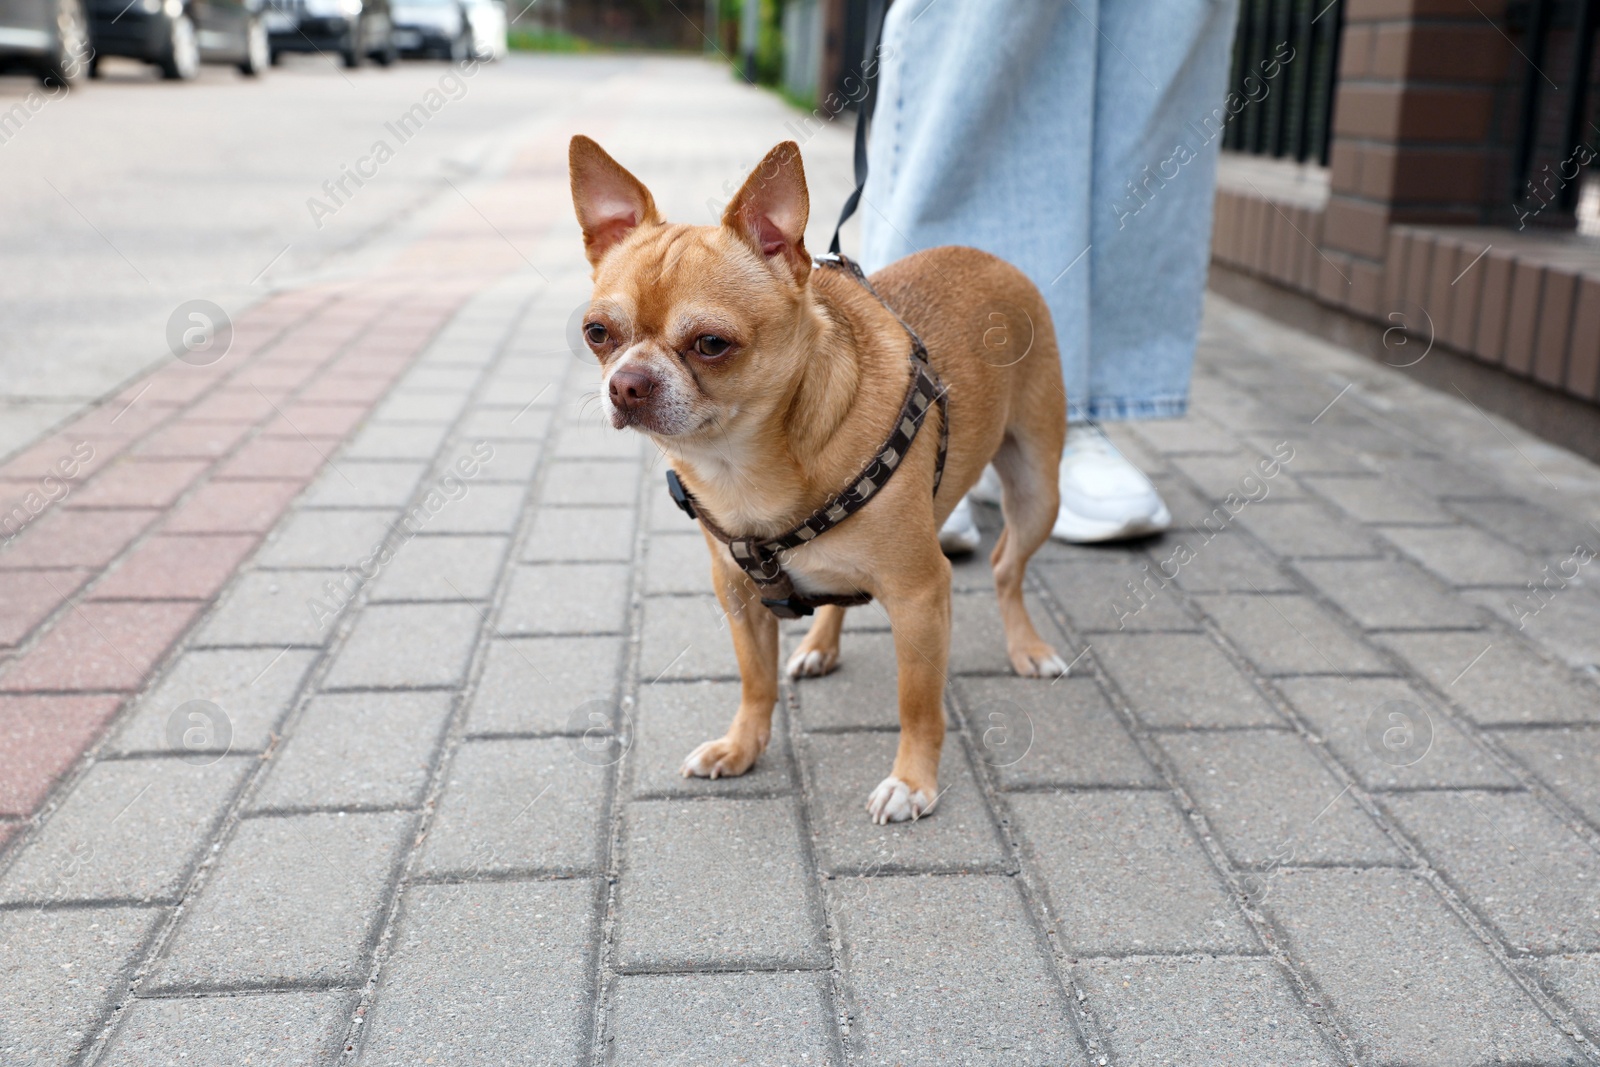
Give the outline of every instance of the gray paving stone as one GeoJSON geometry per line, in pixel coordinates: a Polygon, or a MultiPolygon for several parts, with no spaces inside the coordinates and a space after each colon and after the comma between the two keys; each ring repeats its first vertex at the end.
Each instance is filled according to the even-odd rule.
{"type": "Polygon", "coordinates": [[[350,688],[448,687],[461,684],[483,619],[478,607],[468,604],[382,604],[366,606],[323,684],[329,689],[350,688]]]}
{"type": "Polygon", "coordinates": [[[892,634],[887,633],[863,633],[842,639],[839,666],[828,675],[800,680],[797,684],[801,723],[806,730],[867,728],[895,729],[899,727],[897,672],[892,634]]]}
{"type": "Polygon", "coordinates": [[[1004,788],[1035,786],[1153,786],[1163,784],[1093,680],[1081,677],[1069,677],[1045,683],[1030,678],[964,678],[955,680],[978,760],[992,767],[1004,788]]]}
{"type": "Polygon", "coordinates": [[[780,698],[774,710],[771,741],[754,767],[742,776],[716,779],[686,778],[679,771],[686,756],[701,743],[724,736],[740,703],[740,684],[733,682],[664,683],[643,686],[639,694],[634,743],[629,756],[632,772],[633,795],[637,798],[666,797],[738,796],[784,792],[793,788],[790,766],[786,700],[780,698]]]}
{"type": "Polygon", "coordinates": [[[1298,587],[1273,558],[1255,547],[1240,533],[1229,530],[1210,537],[1192,532],[1168,536],[1152,551],[1167,573],[1175,573],[1177,582],[1187,593],[1267,593],[1296,591],[1298,587]],[[1188,547],[1189,553],[1174,555],[1179,549],[1167,543],[1175,539],[1188,547]]]}
{"type": "Polygon", "coordinates": [[[637,515],[633,508],[540,507],[536,513],[531,530],[520,557],[523,562],[569,562],[628,561],[632,559],[637,515]]]}
{"type": "Polygon", "coordinates": [[[101,900],[150,902],[176,900],[254,761],[239,757],[226,757],[200,767],[178,759],[147,759],[97,762],[88,770],[0,879],[0,901],[51,902],[101,900]]]}
{"type": "Polygon", "coordinates": [[[454,754],[436,816],[428,831],[420,862],[422,872],[436,876],[550,872],[566,874],[593,871],[599,862],[611,767],[604,761],[618,758],[614,749],[590,754],[576,738],[475,740],[461,745],[454,754]]]}
{"type": "Polygon", "coordinates": [[[367,956],[375,942],[403,847],[413,831],[415,817],[407,813],[345,814],[341,813],[248,819],[240,822],[196,898],[188,902],[176,932],[142,988],[147,994],[199,989],[271,988],[291,984],[360,984],[368,974],[367,956]]]}
{"type": "Polygon", "coordinates": [[[256,811],[319,807],[349,809],[419,806],[454,702],[447,692],[385,693],[321,694],[312,700],[296,722],[293,733],[273,756],[265,781],[253,800],[256,811]]]}
{"type": "Polygon", "coordinates": [[[364,1067],[411,1067],[418,1064],[579,1064],[589,1060],[587,1033],[593,998],[594,887],[587,879],[536,882],[410,886],[404,894],[391,956],[383,968],[357,1060],[364,1067]]]}
{"type": "Polygon", "coordinates": [[[640,475],[643,468],[641,461],[554,460],[546,465],[540,496],[541,504],[574,505],[632,505],[636,502],[640,475]]]}
{"type": "Polygon", "coordinates": [[[1361,527],[1321,504],[1313,501],[1273,500],[1245,509],[1237,518],[1239,525],[1257,537],[1273,552],[1288,558],[1350,557],[1374,556],[1377,552],[1376,543],[1361,527]]]}
{"type": "Polygon", "coordinates": [[[654,451],[644,436],[632,430],[617,430],[604,421],[587,421],[564,425],[559,438],[556,454],[563,459],[636,459],[654,451]]]}
{"type": "Polygon", "coordinates": [[[1282,971],[1267,960],[1205,957],[1179,958],[1146,957],[1082,962],[1073,969],[1074,978],[1088,995],[1087,1008],[1096,1016],[1115,1062],[1135,1064],[1227,1063],[1247,1067],[1341,1065],[1345,1063],[1326,1033],[1309,1017],[1282,971]]]}
{"type": "Polygon", "coordinates": [[[1385,635],[1381,640],[1481,725],[1583,722],[1600,723],[1600,687],[1576,678],[1568,671],[1546,663],[1516,640],[1493,634],[1443,632],[1385,635]]]}
{"type": "Polygon", "coordinates": [[[1523,967],[1537,976],[1544,987],[1571,1012],[1577,1016],[1588,1033],[1591,1043],[1600,1032],[1600,955],[1568,955],[1524,962],[1523,967]]]}
{"type": "Polygon", "coordinates": [[[1227,454],[1174,456],[1171,465],[1197,486],[1207,502],[1213,506],[1224,504],[1232,495],[1236,506],[1243,501],[1247,509],[1267,500],[1290,499],[1305,496],[1305,492],[1283,473],[1285,469],[1281,463],[1275,465],[1262,457],[1237,446],[1227,454]],[[1262,463],[1275,473],[1271,477],[1264,477],[1262,463]]]}
{"type": "Polygon", "coordinates": [[[1036,564],[1031,571],[1043,581],[1079,632],[1116,631],[1198,630],[1198,625],[1182,608],[1176,591],[1149,560],[1134,558],[1124,562],[1088,562],[1068,564],[1036,564]]]}
{"type": "Polygon", "coordinates": [[[1482,625],[1482,614],[1469,603],[1441,592],[1409,565],[1387,560],[1340,560],[1336,561],[1299,561],[1295,567],[1326,596],[1366,629],[1388,629],[1476,628],[1482,625]]]}
{"type": "Polygon", "coordinates": [[[1138,717],[1149,726],[1161,727],[1282,725],[1283,720],[1251,682],[1205,634],[1105,634],[1095,636],[1091,649],[1127,697],[1138,717]]]}
{"type": "MultiPolygon", "coordinates": [[[[460,437],[470,440],[489,440],[497,445],[502,441],[542,442],[548,433],[552,410],[546,406],[523,407],[528,403],[524,399],[520,405],[500,407],[478,407],[466,414],[457,426],[456,431],[460,437]]],[[[536,388],[529,391],[530,395],[538,392],[536,388]]]]}
{"type": "Polygon", "coordinates": [[[1387,838],[1336,777],[1316,757],[1307,741],[1289,731],[1251,731],[1165,733],[1158,740],[1178,767],[1181,779],[1230,857],[1238,866],[1270,869],[1283,864],[1405,865],[1405,856],[1387,838]]]}
{"type": "Polygon", "coordinates": [[[820,905],[803,859],[798,818],[792,800],[717,799],[701,801],[635,801],[627,806],[623,874],[620,882],[616,942],[617,967],[625,971],[654,971],[704,967],[802,968],[827,966],[820,905]]]}
{"type": "Polygon", "coordinates": [[[1369,790],[1479,786],[1503,787],[1516,785],[1514,778],[1498,765],[1485,748],[1445,717],[1436,706],[1401,679],[1324,677],[1286,680],[1278,684],[1285,696],[1346,768],[1369,790]]]}
{"type": "Polygon", "coordinates": [[[1260,596],[1254,595],[1198,597],[1201,607],[1259,670],[1266,675],[1386,673],[1391,669],[1382,658],[1343,629],[1334,618],[1305,596],[1260,596]]]}
{"type": "Polygon", "coordinates": [[[325,645],[345,607],[342,603],[328,600],[326,586],[344,577],[338,570],[247,570],[241,574],[219,604],[203,621],[191,643],[200,646],[260,646],[280,649],[288,645],[311,647],[325,645]],[[311,609],[312,600],[321,601],[331,615],[311,609]]]}
{"type": "Polygon", "coordinates": [[[485,462],[476,476],[477,481],[487,484],[500,483],[525,485],[533,478],[543,454],[542,446],[538,442],[518,441],[482,442],[494,450],[491,459],[485,462]]]}
{"type": "Polygon", "coordinates": [[[179,1062],[187,1067],[236,1067],[247,1064],[278,1065],[332,1063],[341,1055],[354,1006],[352,994],[342,991],[284,992],[237,996],[135,999],[124,1009],[100,1063],[110,1067],[162,1067],[179,1062]]]}
{"type": "Polygon", "coordinates": [[[621,633],[627,628],[629,569],[621,564],[590,563],[519,566],[512,573],[510,588],[498,625],[500,636],[595,633],[621,633]]]}
{"type": "Polygon", "coordinates": [[[1045,884],[1051,902],[1050,915],[1065,950],[1073,956],[1159,952],[1250,952],[1257,941],[1169,795],[1159,791],[1101,791],[1011,795],[1008,799],[1020,833],[1045,884]]]}
{"type": "Polygon", "coordinates": [[[369,596],[370,602],[441,600],[485,600],[491,598],[508,540],[502,536],[429,535],[412,538],[397,551],[372,585],[369,596]]]}
{"type": "Polygon", "coordinates": [[[842,1063],[824,976],[816,973],[765,973],[658,975],[627,975],[619,979],[607,1043],[615,1064],[669,1064],[673,1063],[764,1064],[773,1067],[825,1067],[842,1063]]]}
{"type": "Polygon", "coordinates": [[[998,876],[927,876],[912,878],[846,878],[828,882],[844,944],[846,980],[853,1013],[848,1039],[858,1062],[980,1065],[1061,1064],[1081,1067],[1089,1062],[1034,925],[1012,879],[998,876]]]}
{"type": "Polygon", "coordinates": [[[0,1000],[0,1056],[9,1067],[49,1067],[70,1062],[97,1035],[100,1020],[125,993],[134,958],[164,915],[164,909],[128,907],[92,907],[57,910],[20,909],[0,911],[0,1000]]]}
{"type": "Polygon", "coordinates": [[[1527,639],[1573,667],[1593,671],[1600,666],[1600,598],[1592,590],[1570,586],[1532,613],[1535,602],[1531,593],[1519,595],[1514,591],[1473,591],[1463,594],[1463,599],[1493,611],[1527,639]]]}
{"type": "Polygon", "coordinates": [[[1481,528],[1507,542],[1516,545],[1541,557],[1565,558],[1579,544],[1593,544],[1594,528],[1577,517],[1559,516],[1523,497],[1501,491],[1490,496],[1478,495],[1473,499],[1445,501],[1446,506],[1458,517],[1481,528]]]}
{"type": "MultiPolygon", "coordinates": [[[[468,395],[465,390],[450,390],[406,391],[404,379],[401,385],[371,412],[370,420],[375,423],[452,423],[467,403],[468,395]]],[[[437,368],[420,367],[425,370],[437,370],[437,368]]]]}
{"type": "Polygon", "coordinates": [[[1130,435],[1142,440],[1158,452],[1167,455],[1226,455],[1238,452],[1239,446],[1233,437],[1211,420],[1201,415],[1194,414],[1184,418],[1147,420],[1129,423],[1126,429],[1130,435]]]}
{"type": "MultiPolygon", "coordinates": [[[[1015,674],[1007,652],[1004,630],[995,596],[991,589],[974,593],[953,595],[951,603],[952,622],[947,674],[1015,674]]],[[[1041,599],[1025,594],[1025,602],[1036,628],[1044,639],[1052,644],[1065,661],[1073,660],[1077,652],[1056,629],[1041,599]]],[[[868,605],[861,613],[876,612],[868,605]]],[[[887,617],[880,617],[887,625],[887,617]]]]}
{"type": "Polygon", "coordinates": [[[646,592],[656,594],[710,594],[714,592],[711,575],[711,563],[705,539],[697,533],[691,532],[674,536],[656,536],[650,539],[644,568],[646,592]]]}
{"type": "Polygon", "coordinates": [[[1389,479],[1376,477],[1345,477],[1325,475],[1302,477],[1303,484],[1344,510],[1360,521],[1368,523],[1449,523],[1452,517],[1440,508],[1426,495],[1389,479]]]}
{"type": "MultiPolygon", "coordinates": [[[[1242,440],[1263,455],[1276,454],[1276,449],[1287,442],[1294,450],[1289,465],[1290,473],[1297,478],[1309,474],[1363,475],[1372,473],[1369,464],[1349,448],[1343,447],[1332,436],[1307,432],[1307,420],[1317,414],[1316,410],[1308,411],[1303,419],[1295,417],[1286,406],[1270,402],[1266,409],[1273,415],[1287,420],[1271,433],[1246,435],[1242,440]]],[[[1320,410],[1321,404],[1314,404],[1320,410]]]]}
{"type": "Polygon", "coordinates": [[[187,650],[181,654],[161,682],[134,706],[109,747],[114,752],[264,752],[316,657],[310,651],[263,649],[187,650]],[[195,700],[211,701],[227,718],[227,740],[220,729],[195,735],[186,730],[191,721],[184,717],[176,732],[169,735],[170,725],[184,703],[195,700]]]}
{"type": "Polygon", "coordinates": [[[382,543],[399,514],[392,509],[308,509],[294,512],[271,534],[256,559],[256,566],[264,568],[332,568],[357,567],[382,543]]]}
{"type": "Polygon", "coordinates": [[[1600,827],[1600,730],[1567,728],[1503,731],[1496,734],[1500,743],[1547,786],[1596,825],[1600,827]]]}
{"type": "Polygon", "coordinates": [[[696,597],[650,597],[645,600],[641,644],[640,679],[647,684],[655,680],[716,679],[738,679],[739,671],[729,623],[717,598],[708,594],[696,597]]]}
{"type": "Polygon", "coordinates": [[[1417,841],[1430,860],[1473,907],[1501,932],[1515,951],[1543,953],[1600,949],[1600,853],[1529,794],[1473,791],[1431,791],[1383,798],[1383,806],[1417,841]]]}
{"type": "Polygon", "coordinates": [[[451,501],[428,521],[425,528],[428,533],[508,533],[514,528],[521,514],[526,493],[526,486],[512,484],[482,483],[475,481],[467,483],[467,491],[457,500],[451,501]]]}
{"type": "Polygon", "coordinates": [[[1404,1063],[1427,1067],[1456,1067],[1464,1063],[1578,1064],[1584,1062],[1575,1045],[1566,1040],[1422,878],[1407,872],[1382,868],[1363,870],[1283,870],[1274,880],[1267,906],[1281,928],[1289,957],[1308,970],[1329,1009],[1354,1042],[1361,1062],[1404,1063]]]}
{"type": "MultiPolygon", "coordinates": [[[[343,448],[337,461],[341,463],[348,459],[391,460],[430,460],[439,450],[449,429],[445,423],[426,426],[370,423],[360,430],[352,440],[343,448]]],[[[468,438],[476,439],[479,435],[467,433],[468,438]]]]}
{"type": "Polygon", "coordinates": [[[470,735],[520,734],[580,732],[587,727],[587,703],[598,700],[603,708],[616,708],[625,640],[620,637],[503,638],[490,642],[486,667],[470,701],[467,724],[470,735]]]}
{"type": "Polygon", "coordinates": [[[881,826],[873,824],[865,811],[868,794],[892,771],[898,740],[896,733],[811,734],[802,748],[809,771],[812,829],[820,866],[831,874],[892,871],[951,872],[997,871],[1014,867],[998,835],[994,822],[957,735],[949,734],[941,752],[938,804],[933,812],[916,821],[881,826]]]}
{"type": "Polygon", "coordinates": [[[697,531],[699,525],[674,504],[665,486],[663,469],[659,465],[649,474],[649,482],[644,493],[644,503],[649,523],[648,528],[651,533],[680,533],[697,531]]]}
{"type": "Polygon", "coordinates": [[[1424,495],[1436,497],[1447,510],[1455,511],[1450,498],[1470,498],[1476,501],[1505,495],[1505,485],[1480,468],[1464,465],[1448,458],[1423,455],[1410,455],[1403,461],[1385,465],[1381,471],[1396,477],[1420,490],[1424,495]]]}
{"type": "Polygon", "coordinates": [[[301,498],[300,506],[307,508],[400,508],[408,504],[428,465],[420,460],[401,461],[344,459],[323,472],[301,498]]]}
{"type": "Polygon", "coordinates": [[[1449,527],[1380,527],[1379,532],[1391,543],[1446,583],[1456,586],[1520,586],[1539,577],[1538,568],[1527,555],[1471,527],[1458,525],[1449,527]]]}

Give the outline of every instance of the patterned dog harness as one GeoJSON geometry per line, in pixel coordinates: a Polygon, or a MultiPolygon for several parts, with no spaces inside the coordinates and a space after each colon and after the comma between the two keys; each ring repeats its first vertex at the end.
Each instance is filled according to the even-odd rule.
{"type": "MultiPolygon", "coordinates": [[[[928,360],[926,349],[911,327],[896,315],[911,341],[910,360],[913,372],[896,425],[883,445],[854,479],[801,523],[774,538],[734,537],[712,521],[672,469],[666,475],[669,492],[675,503],[729,549],[733,559],[759,588],[763,604],[779,618],[790,619],[811,615],[816,607],[828,605],[853,606],[869,603],[871,596],[862,592],[808,596],[798,594],[780,562],[781,554],[811,541],[864,507],[889,481],[909,451],[932,405],[937,404],[940,413],[938,451],[932,489],[936,495],[942,478],[948,443],[947,396],[928,360]]],[[[883,304],[856,263],[842,255],[830,254],[814,260],[815,266],[846,270],[883,304]]]]}

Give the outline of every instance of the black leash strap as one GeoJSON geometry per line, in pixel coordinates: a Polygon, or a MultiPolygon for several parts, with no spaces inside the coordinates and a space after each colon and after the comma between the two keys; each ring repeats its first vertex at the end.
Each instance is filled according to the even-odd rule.
{"type": "Polygon", "coordinates": [[[868,0],[864,54],[860,72],[867,90],[859,105],[855,135],[854,156],[855,187],[846,200],[829,247],[830,253],[837,255],[841,251],[840,238],[843,225],[851,218],[857,209],[868,175],[867,135],[877,96],[878,71],[881,59],[877,54],[881,40],[887,0],[868,0]]]}

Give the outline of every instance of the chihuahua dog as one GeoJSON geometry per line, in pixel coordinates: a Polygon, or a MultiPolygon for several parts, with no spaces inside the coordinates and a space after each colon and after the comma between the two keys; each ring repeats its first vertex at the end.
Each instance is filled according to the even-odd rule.
{"type": "MultiPolygon", "coordinates": [[[[798,146],[788,141],[774,148],[743,184],[717,225],[670,224],[661,217],[648,189],[593,141],[578,135],[570,142],[570,183],[595,286],[582,334],[603,368],[603,403],[613,425],[645,433],[665,453],[700,517],[710,552],[714,588],[728,618],[742,679],[740,704],[726,736],[696,747],[682,764],[685,776],[741,775],[767,748],[779,685],[779,622],[753,579],[706,525],[737,537],[773,538],[805,521],[860,477],[895,429],[915,373],[911,338],[920,336],[944,396],[871,499],[836,525],[782,554],[781,567],[800,597],[871,596],[891,621],[898,672],[899,745],[891,773],[869,796],[866,809],[878,824],[918,818],[933,809],[945,724],[943,703],[951,624],[951,568],[939,545],[939,528],[990,462],[1000,475],[1005,526],[990,557],[1009,658],[1018,675],[1055,678],[1068,668],[1030,620],[1021,590],[1027,562],[1049,535],[1058,507],[1058,466],[1066,429],[1066,400],[1049,313],[1040,293],[1019,270],[976,248],[942,247],[915,253],[862,280],[850,271],[814,263],[803,241],[810,203],[798,146]]],[[[824,675],[838,664],[844,606],[826,605],[787,664],[790,676],[824,675]]]]}

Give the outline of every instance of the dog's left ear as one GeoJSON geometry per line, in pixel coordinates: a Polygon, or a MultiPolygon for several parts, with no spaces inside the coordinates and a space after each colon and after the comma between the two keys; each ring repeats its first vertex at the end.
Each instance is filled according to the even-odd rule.
{"type": "Polygon", "coordinates": [[[596,268],[607,251],[621,241],[637,226],[660,223],[661,219],[648,189],[590,138],[578,134],[571,139],[569,150],[569,172],[575,209],[583,234],[587,259],[596,268]]]}
{"type": "Polygon", "coordinates": [[[787,140],[773,148],[751,174],[725,210],[721,224],[737,233],[772,265],[792,276],[796,283],[803,285],[811,269],[810,257],[804,246],[803,237],[809,214],[809,199],[798,144],[787,140]]]}

